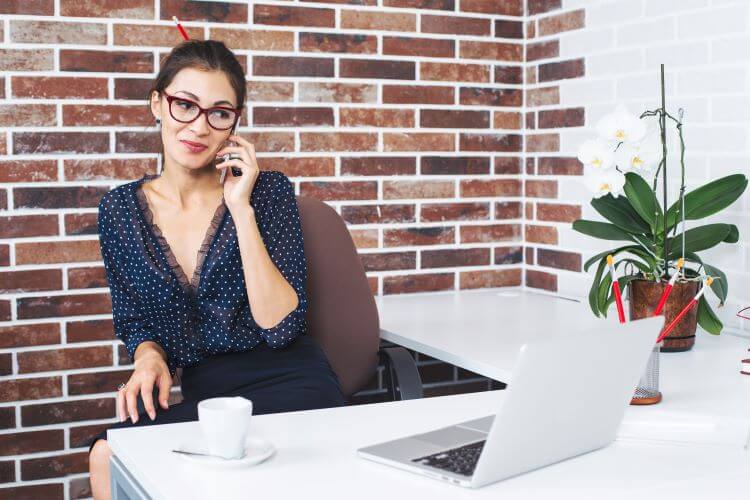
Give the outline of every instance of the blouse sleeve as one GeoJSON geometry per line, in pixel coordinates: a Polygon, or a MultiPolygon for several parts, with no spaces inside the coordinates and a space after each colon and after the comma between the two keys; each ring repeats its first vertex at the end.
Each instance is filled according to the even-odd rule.
{"type": "Polygon", "coordinates": [[[272,260],[283,276],[296,292],[298,297],[298,306],[275,326],[268,328],[258,327],[257,333],[273,348],[283,348],[306,330],[307,295],[305,290],[307,273],[301,225],[298,208],[293,186],[288,177],[279,171],[278,180],[275,184],[270,205],[267,242],[266,247],[272,260]]]}
{"type": "MultiPolygon", "coordinates": [[[[111,237],[110,233],[116,216],[112,213],[105,195],[99,203],[98,222],[98,229],[101,252],[111,294],[114,333],[124,344],[131,359],[134,359],[135,351],[139,344],[145,341],[153,341],[161,345],[157,339],[154,330],[142,316],[140,303],[134,292],[130,289],[133,285],[124,280],[119,270],[124,265],[122,262],[118,262],[111,247],[111,237]]],[[[176,367],[172,365],[168,356],[167,363],[171,375],[175,375],[176,367]]]]}

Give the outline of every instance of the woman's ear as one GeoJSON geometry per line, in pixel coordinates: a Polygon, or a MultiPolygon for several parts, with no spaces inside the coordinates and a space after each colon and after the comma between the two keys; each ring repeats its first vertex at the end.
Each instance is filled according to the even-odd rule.
{"type": "Polygon", "coordinates": [[[150,104],[151,110],[155,120],[159,120],[161,117],[161,110],[160,95],[158,91],[153,91],[150,97],[150,104]]]}

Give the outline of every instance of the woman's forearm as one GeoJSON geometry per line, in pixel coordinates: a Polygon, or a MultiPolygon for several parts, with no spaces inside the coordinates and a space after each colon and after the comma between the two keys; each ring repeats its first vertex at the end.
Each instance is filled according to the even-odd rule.
{"type": "Polygon", "coordinates": [[[266,249],[259,231],[252,205],[231,211],[235,223],[250,308],[254,319],[261,328],[267,329],[275,326],[299,305],[297,294],[293,287],[289,284],[271,259],[266,249]]]}

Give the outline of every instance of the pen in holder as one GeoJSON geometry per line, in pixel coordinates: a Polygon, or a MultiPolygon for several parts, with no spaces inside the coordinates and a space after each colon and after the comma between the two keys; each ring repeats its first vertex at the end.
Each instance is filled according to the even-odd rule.
{"type": "Polygon", "coordinates": [[[649,358],[644,372],[636,388],[635,393],[631,400],[631,405],[648,405],[660,403],[662,395],[659,389],[659,363],[660,351],[663,341],[655,344],[649,358]]]}
{"type": "MultiPolygon", "coordinates": [[[[746,375],[750,375],[750,358],[741,360],[741,368],[740,373],[746,375]]],[[[737,314],[739,318],[750,320],[750,313],[747,312],[750,311],[750,305],[740,310],[737,314]]],[[[746,450],[750,445],[750,435],[748,439],[748,443],[746,446],[746,450]]]]}

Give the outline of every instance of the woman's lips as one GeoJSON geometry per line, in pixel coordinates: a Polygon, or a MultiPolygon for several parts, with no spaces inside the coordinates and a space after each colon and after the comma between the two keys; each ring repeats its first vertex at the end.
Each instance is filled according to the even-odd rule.
{"type": "Polygon", "coordinates": [[[206,148],[207,150],[207,146],[200,145],[187,141],[181,140],[180,142],[184,144],[189,151],[193,153],[198,153],[203,152],[206,148]]]}

